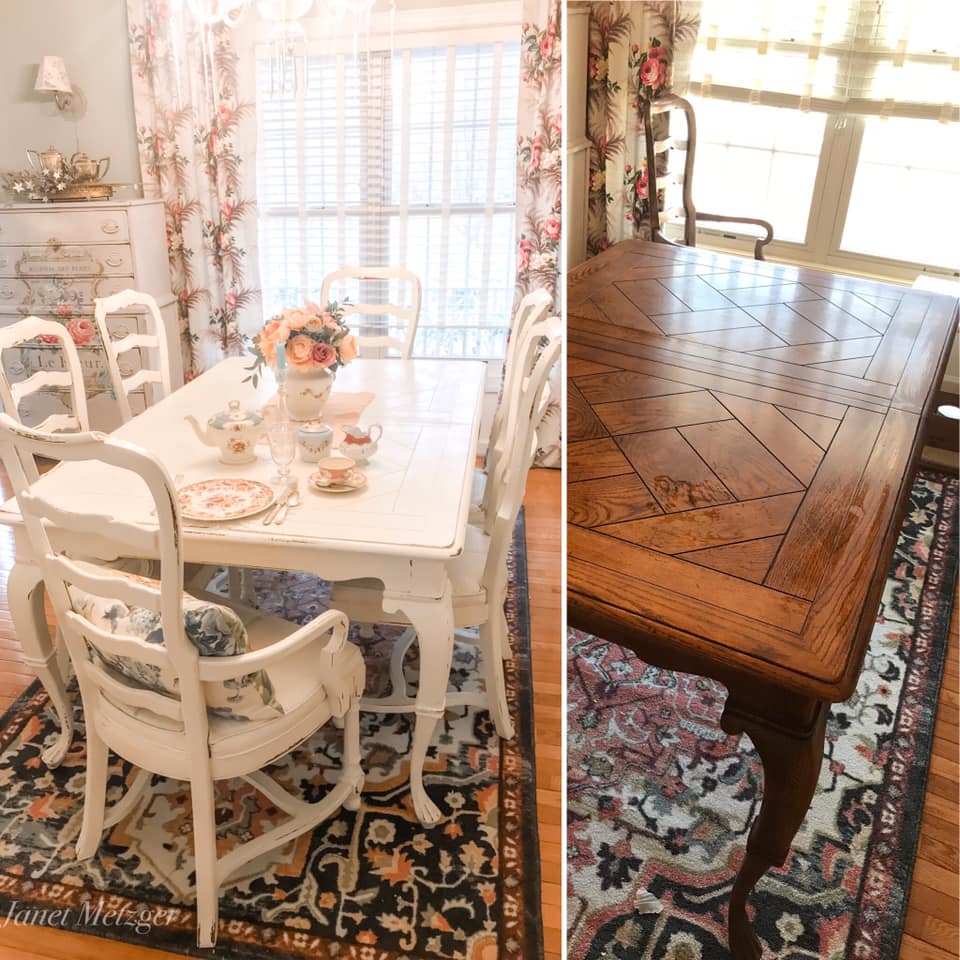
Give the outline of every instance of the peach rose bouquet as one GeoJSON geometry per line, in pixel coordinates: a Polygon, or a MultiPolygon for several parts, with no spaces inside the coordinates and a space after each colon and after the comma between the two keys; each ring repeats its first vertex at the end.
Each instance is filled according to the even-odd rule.
{"type": "Polygon", "coordinates": [[[286,361],[289,369],[301,371],[323,369],[332,373],[355,358],[358,352],[356,340],[343,320],[345,303],[330,302],[324,309],[308,300],[302,307],[286,309],[272,318],[253,339],[252,347],[253,363],[248,369],[251,373],[250,380],[257,386],[263,365],[275,366],[278,345],[284,342],[286,361]]]}

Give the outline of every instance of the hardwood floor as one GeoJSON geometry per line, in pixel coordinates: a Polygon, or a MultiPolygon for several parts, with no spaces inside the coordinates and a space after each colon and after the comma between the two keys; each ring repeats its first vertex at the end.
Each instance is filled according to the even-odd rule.
{"type": "MultiPolygon", "coordinates": [[[[530,476],[525,504],[526,510],[536,744],[537,792],[540,835],[545,952],[544,960],[560,960],[562,954],[561,902],[563,893],[563,847],[561,835],[562,759],[562,655],[560,601],[561,542],[560,537],[561,479],[559,470],[533,470],[530,476]]],[[[49,928],[4,926],[0,917],[0,960],[156,960],[165,956],[173,960],[181,955],[49,928]]],[[[22,650],[14,635],[6,598],[7,573],[13,561],[13,535],[8,529],[0,526],[0,711],[6,710],[33,678],[22,662],[22,650]]],[[[0,475],[0,490],[5,500],[10,494],[5,475],[0,475]]]]}

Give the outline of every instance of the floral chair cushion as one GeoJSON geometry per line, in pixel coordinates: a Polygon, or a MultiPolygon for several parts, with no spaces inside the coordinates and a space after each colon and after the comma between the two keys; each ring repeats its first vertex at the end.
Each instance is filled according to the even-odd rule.
{"type": "MultiPolygon", "coordinates": [[[[246,653],[250,648],[247,631],[237,613],[228,607],[196,598],[185,593],[183,597],[184,625],[187,636],[202,656],[226,657],[246,653]]],[[[284,713],[275,695],[274,688],[266,671],[260,670],[231,680],[202,683],[208,711],[217,716],[240,720],[261,720],[274,718],[284,713]]],[[[75,586],[69,586],[69,594],[74,611],[91,623],[113,634],[132,636],[150,643],[163,644],[160,613],[137,607],[128,607],[124,602],[87,593],[75,586]]],[[[101,662],[133,683],[174,698],[178,698],[178,679],[172,670],[123,656],[103,653],[99,650],[94,653],[101,662]]],[[[112,569],[110,574],[159,589],[159,581],[112,569]]],[[[104,568],[89,564],[80,565],[96,568],[90,572],[104,573],[104,568]]]]}

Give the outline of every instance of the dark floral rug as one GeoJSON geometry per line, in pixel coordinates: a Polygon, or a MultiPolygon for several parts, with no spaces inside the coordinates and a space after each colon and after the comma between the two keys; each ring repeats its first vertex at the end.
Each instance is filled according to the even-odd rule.
{"type": "MultiPolygon", "coordinates": [[[[81,819],[85,755],[82,720],[71,750],[58,770],[48,770],[38,755],[54,729],[45,694],[35,682],[0,722],[0,921],[45,924],[202,957],[331,958],[338,960],[535,960],[542,952],[525,551],[521,518],[514,545],[508,617],[516,657],[507,664],[509,700],[518,732],[513,742],[499,742],[487,712],[469,709],[448,713],[428,756],[425,783],[444,816],[438,826],[422,828],[414,815],[407,780],[412,723],[404,716],[363,714],[361,732],[367,783],[359,812],[342,811],[314,831],[246,866],[241,882],[222,890],[218,946],[213,952],[196,950],[189,787],[160,777],[131,815],[105,835],[95,859],[77,864],[73,853],[81,819]]],[[[330,725],[270,770],[275,779],[308,795],[321,796],[339,765],[340,734],[330,725]]],[[[329,586],[308,575],[255,572],[258,606],[299,623],[326,609],[329,586]]],[[[223,850],[269,826],[278,811],[242,780],[218,784],[218,818],[223,850]]],[[[368,667],[368,693],[387,693],[390,642],[398,631],[377,626],[373,640],[361,641],[368,667]]],[[[480,685],[475,646],[457,643],[451,684],[458,690],[480,685]]],[[[115,760],[111,799],[115,799],[130,767],[115,760]]],[[[416,647],[407,660],[410,679],[416,679],[416,647]]]]}
{"type": "MultiPolygon", "coordinates": [[[[725,736],[718,724],[727,691],[717,682],[653,668],[622,648],[590,635],[570,632],[568,666],[568,955],[571,960],[727,960],[726,905],[750,824],[761,800],[762,767],[747,738],[725,736]],[[643,887],[660,901],[663,911],[644,913],[643,887]]],[[[957,568],[957,478],[923,469],[916,479],[856,695],[832,709],[818,791],[784,868],[772,870],[760,881],[751,899],[765,960],[891,960],[898,955],[918,837],[957,568]]]]}

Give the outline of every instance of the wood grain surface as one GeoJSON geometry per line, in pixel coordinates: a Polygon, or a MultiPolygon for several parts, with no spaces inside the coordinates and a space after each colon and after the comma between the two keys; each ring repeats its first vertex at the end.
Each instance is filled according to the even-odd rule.
{"type": "Polygon", "coordinates": [[[869,619],[861,616],[885,564],[918,451],[925,408],[935,393],[958,311],[956,299],[900,287],[642,241],[624,241],[573,271],[569,278],[569,454],[568,499],[571,624],[593,630],[601,622],[627,636],[636,631],[673,640],[693,668],[717,664],[725,675],[755,676],[815,699],[839,702],[852,692],[869,632],[869,619]]]}

